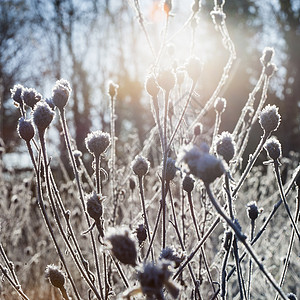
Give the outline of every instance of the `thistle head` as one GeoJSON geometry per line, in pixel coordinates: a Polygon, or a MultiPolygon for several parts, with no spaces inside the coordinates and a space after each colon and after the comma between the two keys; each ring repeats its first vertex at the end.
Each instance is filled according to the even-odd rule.
{"type": "Polygon", "coordinates": [[[98,194],[94,192],[87,197],[86,205],[87,211],[90,217],[96,221],[97,221],[102,217],[103,211],[103,205],[102,207],[103,198],[101,198],[98,194]]]}
{"type": "Polygon", "coordinates": [[[194,135],[197,136],[201,135],[202,131],[203,131],[203,127],[201,123],[196,123],[193,130],[194,131],[194,135]]]}
{"type": "Polygon", "coordinates": [[[270,63],[266,66],[265,70],[265,74],[269,77],[272,77],[277,70],[278,70],[275,64],[274,63],[270,63]]]}
{"type": "Polygon", "coordinates": [[[21,117],[19,120],[17,129],[19,136],[27,142],[29,142],[34,136],[35,132],[34,127],[32,124],[31,118],[30,120],[26,120],[25,118],[21,117]]]}
{"type": "Polygon", "coordinates": [[[171,159],[173,158],[168,157],[167,159],[166,166],[166,180],[169,181],[173,180],[176,174],[177,169],[175,165],[175,160],[171,159]]]}
{"type": "Polygon", "coordinates": [[[33,109],[37,102],[39,102],[42,98],[41,94],[38,93],[35,89],[31,88],[24,88],[22,92],[22,98],[25,104],[33,109]]]}
{"type": "Polygon", "coordinates": [[[182,183],[182,186],[183,190],[189,193],[191,193],[192,192],[194,188],[194,184],[195,180],[193,178],[188,175],[186,175],[182,183]]]}
{"type": "Polygon", "coordinates": [[[168,93],[175,85],[176,81],[175,74],[170,70],[163,70],[159,73],[158,77],[158,80],[157,80],[160,87],[168,93]]]}
{"type": "Polygon", "coordinates": [[[15,86],[11,89],[10,88],[11,96],[11,97],[17,105],[21,105],[23,104],[22,93],[25,88],[22,85],[18,84],[17,85],[13,85],[15,86]]]}
{"type": "Polygon", "coordinates": [[[199,58],[195,57],[190,57],[185,66],[187,72],[190,78],[195,82],[200,78],[202,71],[202,64],[199,58]]]}
{"type": "Polygon", "coordinates": [[[222,114],[225,111],[226,107],[226,99],[224,98],[219,97],[215,100],[214,104],[214,108],[215,110],[218,114],[222,114]]]}
{"type": "Polygon", "coordinates": [[[142,245],[147,238],[147,232],[146,228],[144,224],[139,224],[135,231],[137,239],[138,239],[139,245],[140,246],[142,245]]]}
{"type": "Polygon", "coordinates": [[[119,85],[114,83],[111,81],[110,83],[109,81],[108,89],[108,93],[112,100],[117,94],[117,90],[118,92],[119,85]]]}
{"type": "Polygon", "coordinates": [[[248,216],[252,221],[256,220],[259,214],[259,210],[257,206],[257,203],[254,201],[247,203],[247,208],[248,216]]]}
{"type": "Polygon", "coordinates": [[[110,249],[112,253],[121,263],[130,265],[134,266],[136,265],[137,255],[136,244],[129,231],[129,228],[110,228],[108,231],[106,238],[109,241],[110,245],[110,249]]]}
{"type": "Polygon", "coordinates": [[[55,287],[62,289],[64,288],[65,278],[64,274],[63,273],[57,266],[53,265],[48,265],[45,270],[46,278],[48,278],[51,284],[55,287]]]}
{"type": "Polygon", "coordinates": [[[163,259],[168,260],[174,263],[174,267],[175,269],[179,267],[180,263],[184,260],[185,256],[181,251],[181,253],[177,252],[173,246],[169,247],[168,246],[162,250],[160,254],[159,259],[161,260],[163,259]]]}
{"type": "Polygon", "coordinates": [[[275,48],[270,47],[266,47],[265,49],[264,47],[263,54],[260,60],[261,60],[262,65],[266,67],[271,61],[273,57],[275,52],[274,49],[275,48]]]}
{"type": "Polygon", "coordinates": [[[99,130],[89,133],[85,139],[85,142],[87,150],[95,157],[99,157],[100,155],[106,151],[110,144],[110,135],[107,133],[100,131],[102,130],[99,130]]]}
{"type": "Polygon", "coordinates": [[[135,174],[136,175],[139,177],[145,176],[148,172],[149,170],[150,162],[144,157],[140,155],[139,155],[137,156],[136,156],[134,160],[133,160],[131,164],[131,168],[135,174]]]}
{"type": "Polygon", "coordinates": [[[59,108],[58,109],[62,110],[67,104],[69,100],[70,96],[72,90],[70,84],[67,80],[63,79],[61,79],[57,81],[52,91],[52,100],[55,106],[59,108]]]}
{"type": "Polygon", "coordinates": [[[278,107],[277,107],[274,105],[270,105],[268,104],[261,112],[260,116],[259,117],[259,122],[261,126],[265,133],[265,134],[269,134],[272,132],[277,130],[279,126],[281,118],[280,114],[278,112],[278,107]]]}
{"type": "Polygon", "coordinates": [[[216,142],[216,151],[219,156],[223,157],[226,162],[229,163],[232,158],[234,157],[235,151],[235,143],[232,138],[232,136],[229,132],[225,131],[226,132],[222,132],[221,135],[218,136],[216,142]]]}
{"type": "Polygon", "coordinates": [[[145,87],[147,92],[150,96],[156,98],[158,94],[160,89],[158,85],[154,76],[152,75],[151,75],[146,78],[145,87]]]}
{"type": "Polygon", "coordinates": [[[274,160],[276,160],[281,157],[282,152],[281,151],[281,145],[279,141],[275,138],[271,137],[273,138],[268,139],[265,144],[264,147],[267,152],[269,157],[274,160]]]}
{"type": "Polygon", "coordinates": [[[54,111],[53,111],[45,101],[40,101],[34,106],[33,113],[33,121],[39,132],[44,132],[49,126],[53,119],[55,115],[54,111]]]}

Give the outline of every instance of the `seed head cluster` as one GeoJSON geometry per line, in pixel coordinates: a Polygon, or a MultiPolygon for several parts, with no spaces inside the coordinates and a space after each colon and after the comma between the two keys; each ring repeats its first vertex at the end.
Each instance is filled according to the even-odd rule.
{"type": "Polygon", "coordinates": [[[34,106],[33,115],[33,120],[35,125],[40,132],[42,132],[46,130],[49,126],[53,119],[55,114],[54,112],[45,101],[40,101],[34,106]]]}
{"type": "Polygon", "coordinates": [[[270,105],[268,104],[262,111],[259,118],[259,122],[262,128],[266,134],[270,134],[271,132],[276,131],[279,126],[281,118],[280,114],[278,112],[278,107],[277,107],[274,105],[270,105]]]}
{"type": "Polygon", "coordinates": [[[67,80],[63,79],[61,79],[57,81],[52,91],[52,99],[53,103],[58,109],[62,110],[67,104],[69,100],[70,96],[72,90],[70,84],[67,80]]]}
{"type": "Polygon", "coordinates": [[[222,132],[221,135],[218,136],[216,142],[216,151],[219,156],[223,157],[226,162],[229,163],[232,158],[234,157],[235,153],[235,149],[236,147],[231,134],[230,133],[225,131],[226,132],[222,132]]]}
{"type": "Polygon", "coordinates": [[[268,139],[264,146],[268,154],[271,159],[276,160],[281,157],[281,145],[279,141],[275,138],[272,138],[268,139]]]}
{"type": "Polygon", "coordinates": [[[35,89],[31,88],[24,88],[22,92],[22,98],[25,104],[33,109],[37,102],[39,102],[42,98],[41,94],[38,93],[35,89]]]}
{"type": "Polygon", "coordinates": [[[132,160],[131,167],[132,169],[135,175],[136,175],[139,177],[145,176],[148,172],[149,170],[150,162],[144,157],[140,155],[137,155],[133,161],[132,160]]]}
{"type": "Polygon", "coordinates": [[[96,131],[94,131],[88,134],[85,140],[86,147],[90,153],[96,157],[100,156],[100,155],[106,151],[110,144],[110,135],[107,133],[103,132],[100,130],[96,131]]]}

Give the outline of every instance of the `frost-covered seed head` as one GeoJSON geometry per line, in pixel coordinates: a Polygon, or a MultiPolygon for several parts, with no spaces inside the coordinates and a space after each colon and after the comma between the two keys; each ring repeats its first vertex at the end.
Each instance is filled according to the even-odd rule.
{"type": "Polygon", "coordinates": [[[190,78],[195,82],[199,79],[202,72],[202,64],[199,58],[195,57],[190,57],[185,66],[187,72],[190,78]]]}
{"type": "Polygon", "coordinates": [[[11,89],[10,88],[11,96],[11,97],[15,102],[16,103],[20,105],[22,105],[23,101],[22,97],[22,93],[24,89],[24,87],[22,85],[18,84],[17,85],[13,85],[15,86],[11,89]]]}
{"type": "Polygon", "coordinates": [[[53,119],[55,114],[54,111],[52,111],[48,104],[44,101],[39,101],[35,106],[33,112],[33,120],[35,125],[39,131],[45,131],[49,126],[53,119]]]}
{"type": "Polygon", "coordinates": [[[166,180],[169,181],[173,180],[176,174],[177,169],[175,165],[175,159],[174,161],[171,157],[167,158],[166,167],[166,180]]]}
{"type": "Polygon", "coordinates": [[[133,238],[131,236],[128,228],[110,228],[108,231],[106,238],[110,243],[111,247],[111,251],[114,256],[122,263],[124,264],[128,264],[134,266],[136,265],[137,254],[136,245],[133,238]]]}
{"type": "Polygon", "coordinates": [[[271,159],[276,160],[281,157],[281,145],[279,141],[275,138],[271,138],[267,140],[264,146],[268,154],[271,159]]]}
{"type": "Polygon", "coordinates": [[[149,95],[155,98],[155,96],[156,98],[160,89],[158,85],[154,76],[152,75],[151,75],[146,79],[145,86],[146,90],[149,95]]]}
{"type": "Polygon", "coordinates": [[[158,76],[158,83],[161,88],[167,92],[169,92],[175,85],[176,79],[174,73],[170,70],[164,70],[160,72],[158,76]]]}
{"type": "Polygon", "coordinates": [[[148,173],[150,164],[148,160],[144,157],[140,155],[137,155],[133,161],[132,160],[131,167],[132,169],[136,176],[137,175],[139,177],[145,176],[148,173]]]}
{"type": "Polygon", "coordinates": [[[168,246],[162,250],[159,257],[160,260],[165,259],[170,261],[174,263],[174,268],[178,268],[181,262],[184,260],[185,256],[183,253],[178,253],[173,246],[169,247],[168,246]]]}
{"type": "Polygon", "coordinates": [[[274,48],[270,47],[266,47],[263,52],[263,54],[261,58],[261,61],[264,66],[267,66],[270,61],[272,60],[275,50],[274,52],[274,48]]]}
{"type": "Polygon", "coordinates": [[[170,278],[172,273],[170,268],[170,264],[164,260],[160,260],[156,265],[152,262],[147,263],[142,266],[138,271],[137,276],[141,286],[143,294],[152,299],[156,298],[157,299],[164,299],[162,290],[164,285],[173,297],[174,298],[178,298],[179,289],[175,285],[170,282],[170,278]],[[169,282],[173,288],[171,291],[169,282]]]}
{"type": "Polygon", "coordinates": [[[280,114],[278,112],[278,107],[277,107],[274,105],[272,105],[272,106],[268,104],[262,111],[259,118],[259,121],[262,128],[265,132],[266,134],[270,134],[271,132],[276,131],[279,126],[281,118],[280,114]]]}
{"type": "Polygon", "coordinates": [[[96,194],[95,192],[89,195],[88,195],[86,204],[87,210],[88,213],[91,218],[97,221],[102,217],[103,211],[102,200],[97,193],[96,194]]]}
{"type": "Polygon", "coordinates": [[[85,139],[86,149],[87,147],[88,151],[96,157],[99,156],[106,151],[110,144],[110,137],[109,133],[102,132],[101,130],[97,130],[90,133],[89,133],[85,139]]]}
{"type": "Polygon", "coordinates": [[[269,77],[273,76],[274,74],[277,70],[277,68],[275,64],[274,63],[270,63],[266,66],[265,70],[265,74],[269,77]]]}
{"type": "Polygon", "coordinates": [[[59,108],[60,110],[64,108],[67,104],[69,100],[70,96],[72,90],[70,84],[67,80],[63,79],[61,79],[57,81],[52,91],[52,100],[55,106],[59,108]]]}
{"type": "Polygon", "coordinates": [[[179,161],[186,163],[189,168],[190,173],[199,178],[205,183],[208,184],[212,182],[217,178],[221,176],[225,171],[225,169],[220,159],[219,159],[212,155],[207,152],[203,152],[200,148],[194,145],[189,145],[183,149],[179,157],[179,161]]]}
{"type": "Polygon", "coordinates": [[[65,277],[63,273],[57,266],[53,265],[48,265],[46,268],[45,272],[46,274],[46,278],[48,278],[53,286],[58,288],[61,289],[64,287],[65,279],[65,277]]]}
{"type": "Polygon", "coordinates": [[[109,83],[108,93],[112,99],[113,98],[117,95],[117,91],[119,87],[119,85],[112,82],[109,83]]]}
{"type": "Polygon", "coordinates": [[[183,190],[189,193],[191,193],[192,192],[194,188],[194,184],[195,180],[188,175],[186,175],[182,183],[182,186],[183,190]]]}
{"type": "Polygon", "coordinates": [[[34,127],[31,120],[27,120],[22,117],[19,120],[17,131],[18,131],[19,136],[27,142],[29,142],[34,136],[35,132],[34,127]]]}
{"type": "Polygon", "coordinates": [[[214,106],[216,112],[220,114],[221,114],[225,111],[226,107],[226,100],[227,99],[223,98],[218,97],[215,101],[214,106]]]}
{"type": "Polygon", "coordinates": [[[259,214],[259,211],[257,205],[255,201],[251,202],[250,201],[247,205],[247,209],[248,215],[249,218],[254,221],[255,220],[256,220],[259,214]]]}
{"type": "Polygon", "coordinates": [[[136,184],[133,178],[130,178],[129,181],[129,187],[132,192],[135,188],[136,186],[136,184]]]}
{"type": "Polygon", "coordinates": [[[194,127],[194,134],[195,136],[199,136],[202,132],[203,131],[203,127],[201,123],[196,123],[194,127]]]}
{"type": "Polygon", "coordinates": [[[24,88],[22,92],[22,98],[25,104],[33,109],[37,102],[39,102],[42,98],[41,94],[38,93],[35,89],[31,88],[24,88]]]}
{"type": "Polygon", "coordinates": [[[222,156],[227,163],[234,157],[235,151],[235,143],[232,138],[232,135],[228,132],[226,131],[219,135],[216,141],[216,151],[219,156],[222,156]]]}
{"type": "Polygon", "coordinates": [[[138,227],[137,227],[135,232],[139,243],[139,245],[140,247],[147,238],[147,232],[146,228],[144,224],[139,224],[138,227]]]}

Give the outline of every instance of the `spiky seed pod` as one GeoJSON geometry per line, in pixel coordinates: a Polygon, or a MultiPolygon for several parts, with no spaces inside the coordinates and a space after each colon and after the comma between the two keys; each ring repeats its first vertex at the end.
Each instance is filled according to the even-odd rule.
{"type": "Polygon", "coordinates": [[[113,98],[117,95],[117,91],[119,87],[119,85],[112,82],[109,83],[108,94],[109,94],[111,98],[113,98]]]}
{"type": "Polygon", "coordinates": [[[135,174],[136,175],[139,177],[145,176],[148,173],[150,164],[148,160],[144,157],[140,155],[137,155],[134,160],[133,160],[131,164],[131,168],[135,174]]]}
{"type": "Polygon", "coordinates": [[[19,136],[27,142],[29,142],[34,136],[35,132],[34,127],[31,120],[27,120],[22,117],[19,119],[18,126],[17,130],[19,135],[19,136]]]}
{"type": "Polygon", "coordinates": [[[265,132],[266,134],[270,134],[271,132],[276,131],[279,126],[281,118],[280,114],[278,112],[278,107],[277,107],[274,105],[272,105],[272,106],[268,104],[262,111],[259,117],[259,122],[262,128],[265,132]]]}
{"type": "Polygon", "coordinates": [[[202,132],[203,131],[203,127],[201,123],[196,123],[194,127],[194,134],[195,136],[199,136],[202,132]]]}
{"type": "Polygon", "coordinates": [[[202,151],[200,148],[194,145],[189,145],[181,150],[181,152],[178,157],[179,157],[179,162],[183,161],[188,166],[190,173],[199,178],[205,183],[208,184],[212,182],[217,178],[221,176],[225,171],[224,167],[221,160],[212,155],[207,152],[202,151]]]}
{"type": "Polygon", "coordinates": [[[46,274],[46,278],[48,278],[53,286],[59,288],[59,289],[63,289],[64,288],[65,278],[64,274],[62,272],[57,266],[53,265],[48,265],[45,272],[46,274]]]}
{"type": "Polygon", "coordinates": [[[220,114],[221,114],[225,111],[226,107],[226,100],[227,99],[223,98],[218,97],[215,101],[214,106],[215,111],[220,114]]]}
{"type": "Polygon", "coordinates": [[[264,147],[268,154],[271,159],[276,160],[281,157],[281,145],[279,141],[275,138],[271,138],[269,139],[268,139],[264,146],[264,147]]]}
{"type": "Polygon", "coordinates": [[[70,84],[67,80],[63,79],[61,79],[57,81],[52,91],[52,100],[55,106],[59,108],[58,109],[62,110],[67,104],[69,100],[70,96],[72,90],[70,84]]]}
{"type": "Polygon", "coordinates": [[[174,267],[175,269],[179,267],[180,263],[184,260],[185,256],[183,253],[178,253],[173,246],[169,247],[167,246],[166,248],[162,249],[162,250],[159,257],[160,260],[165,259],[170,261],[174,263],[174,267]]]}
{"type": "Polygon", "coordinates": [[[139,224],[135,231],[139,244],[140,247],[147,238],[147,232],[146,228],[144,224],[139,224]]]}
{"type": "Polygon", "coordinates": [[[219,156],[223,157],[226,162],[229,163],[232,158],[234,157],[235,151],[235,143],[232,138],[232,136],[229,132],[225,131],[226,132],[222,132],[221,135],[218,136],[216,142],[216,151],[219,156]]]}
{"type": "Polygon", "coordinates": [[[93,194],[88,195],[86,205],[89,216],[96,221],[97,221],[102,217],[103,211],[102,200],[96,192],[92,193],[93,194]]]}
{"type": "Polygon", "coordinates": [[[164,285],[173,298],[177,298],[179,293],[179,289],[170,279],[172,273],[171,271],[169,262],[164,260],[160,260],[156,265],[152,262],[147,263],[143,265],[143,266],[139,268],[137,276],[141,286],[143,294],[147,296],[147,298],[152,299],[156,298],[157,299],[164,299],[163,294],[163,289],[162,291],[164,285]]]}
{"type": "Polygon", "coordinates": [[[154,76],[152,75],[151,75],[146,78],[145,87],[147,92],[150,96],[156,98],[158,94],[160,89],[158,85],[154,76]]]}
{"type": "Polygon", "coordinates": [[[87,149],[90,153],[96,157],[100,156],[100,155],[106,151],[110,144],[110,137],[109,133],[102,132],[101,130],[97,130],[90,133],[89,133],[85,139],[85,144],[87,149]]]}
{"type": "Polygon", "coordinates": [[[167,159],[166,166],[166,180],[169,181],[173,180],[176,174],[177,169],[175,165],[175,160],[171,159],[173,158],[168,157],[167,159]]]}
{"type": "Polygon", "coordinates": [[[137,254],[136,245],[133,239],[129,233],[129,229],[125,228],[121,228],[116,229],[110,228],[108,231],[106,238],[110,243],[111,247],[111,251],[112,253],[121,263],[136,266],[137,254]]]}
{"type": "Polygon", "coordinates": [[[288,293],[287,296],[288,299],[293,300],[297,300],[298,299],[296,295],[292,293],[288,293]]]}
{"type": "Polygon", "coordinates": [[[187,72],[190,78],[195,82],[199,79],[202,72],[202,64],[199,58],[195,57],[190,57],[187,62],[185,66],[187,72]]]}
{"type": "Polygon", "coordinates": [[[33,112],[33,120],[35,125],[40,132],[42,132],[46,130],[49,126],[53,119],[55,114],[54,111],[52,111],[48,104],[44,101],[39,101],[35,106],[33,112]]]}
{"type": "Polygon", "coordinates": [[[22,92],[22,98],[25,104],[33,109],[37,102],[39,102],[42,98],[41,94],[38,93],[35,89],[31,88],[24,88],[22,92]]]}
{"type": "Polygon", "coordinates": [[[250,201],[247,205],[247,209],[248,215],[249,218],[254,221],[255,220],[258,218],[259,212],[257,205],[255,201],[251,202],[250,201]]]}
{"type": "Polygon", "coordinates": [[[183,190],[189,193],[191,193],[192,192],[194,188],[194,184],[195,180],[188,175],[186,175],[182,183],[182,186],[183,190]]]}
{"type": "Polygon", "coordinates": [[[21,105],[22,105],[23,101],[22,97],[22,93],[24,88],[22,85],[18,84],[17,85],[13,85],[15,86],[11,89],[10,90],[11,94],[11,98],[13,99],[16,104],[21,105]]]}
{"type": "Polygon", "coordinates": [[[274,48],[270,47],[266,47],[263,51],[263,54],[261,58],[261,63],[266,67],[271,61],[274,55],[274,48]]]}
{"type": "Polygon", "coordinates": [[[225,230],[223,242],[223,246],[226,251],[229,251],[230,249],[230,244],[232,237],[232,232],[229,230],[227,230],[226,232],[225,230]]]}
{"type": "Polygon", "coordinates": [[[175,85],[176,80],[175,75],[171,70],[164,70],[160,72],[158,76],[158,80],[157,80],[160,87],[167,92],[171,92],[170,91],[175,85]]]}

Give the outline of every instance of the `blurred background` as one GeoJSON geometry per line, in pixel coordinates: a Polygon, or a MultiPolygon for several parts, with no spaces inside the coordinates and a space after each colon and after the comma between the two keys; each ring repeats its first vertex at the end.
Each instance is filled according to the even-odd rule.
{"type": "MultiPolygon", "coordinates": [[[[117,108],[117,136],[124,142],[133,131],[138,135],[140,144],[146,138],[149,130],[154,124],[148,96],[144,90],[144,81],[154,62],[152,53],[141,25],[145,26],[155,53],[159,51],[165,20],[160,1],[148,0],[139,1],[97,0],[2,0],[0,6],[0,122],[1,152],[6,154],[4,162],[6,167],[23,167],[20,161],[30,164],[26,152],[24,160],[19,158],[23,151],[16,129],[19,112],[14,106],[10,96],[10,90],[15,84],[19,83],[26,87],[33,87],[46,98],[51,97],[51,91],[57,79],[64,78],[70,81],[73,90],[67,113],[68,121],[79,150],[85,150],[84,139],[90,130],[99,129],[109,132],[109,98],[107,94],[108,81],[112,80],[119,85],[117,108]],[[140,17],[136,8],[140,4],[140,17]],[[18,152],[18,156],[9,154],[18,152]]],[[[299,79],[300,65],[300,2],[296,0],[268,0],[264,1],[233,0],[225,2],[224,11],[227,16],[226,20],[229,32],[236,47],[237,56],[229,82],[222,91],[222,95],[227,99],[227,108],[222,119],[221,130],[232,130],[248,97],[259,77],[262,68],[260,60],[264,47],[269,46],[275,49],[274,61],[278,69],[277,73],[272,77],[267,102],[278,105],[282,120],[282,124],[276,134],[281,142],[285,157],[291,151],[298,151],[300,142],[299,135],[300,116],[299,111],[300,89],[299,79]]],[[[222,45],[219,33],[216,32],[209,13],[213,8],[213,1],[202,1],[202,7],[192,27],[189,25],[172,39],[172,35],[183,25],[192,13],[193,0],[173,2],[167,37],[170,45],[162,55],[160,66],[182,66],[191,54],[198,56],[204,63],[203,76],[196,90],[203,102],[194,104],[200,106],[208,100],[217,85],[229,55],[222,45]]],[[[64,157],[63,143],[59,143],[60,125],[56,117],[56,130],[52,130],[50,138],[55,145],[59,145],[59,156],[64,157]]],[[[253,150],[261,134],[260,125],[251,133],[248,154],[253,150]]],[[[211,117],[214,123],[214,115],[212,110],[211,117]]]]}

